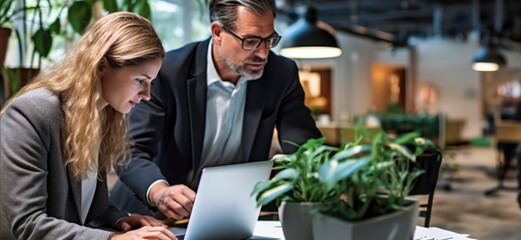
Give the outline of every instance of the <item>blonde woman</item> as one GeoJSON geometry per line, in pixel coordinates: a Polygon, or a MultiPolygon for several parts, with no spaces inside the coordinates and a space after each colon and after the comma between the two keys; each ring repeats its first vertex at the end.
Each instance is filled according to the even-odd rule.
{"type": "Polygon", "coordinates": [[[139,101],[150,99],[150,84],[157,74],[165,54],[161,42],[148,20],[134,14],[121,12],[107,15],[89,27],[83,35],[72,47],[62,63],[41,74],[12,98],[0,112],[0,239],[169,239],[176,239],[174,235],[158,221],[150,217],[134,214],[129,216],[109,203],[106,179],[106,174],[111,168],[123,163],[123,159],[128,159],[129,139],[127,135],[127,114],[139,101]],[[112,228],[124,233],[116,235],[100,228],[112,228]]]}

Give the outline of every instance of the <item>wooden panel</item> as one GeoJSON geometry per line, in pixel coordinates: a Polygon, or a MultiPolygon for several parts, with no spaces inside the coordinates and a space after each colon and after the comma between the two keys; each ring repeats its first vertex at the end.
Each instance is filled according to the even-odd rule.
{"type": "Polygon", "coordinates": [[[514,143],[521,142],[521,123],[519,122],[513,122],[503,121],[496,124],[496,140],[499,142],[512,142],[514,143]]]}
{"type": "MultiPolygon", "coordinates": [[[[371,144],[373,140],[373,138],[369,135],[365,134],[358,129],[351,127],[341,127],[339,130],[340,139],[340,143],[353,142],[358,138],[361,136],[364,136],[360,143],[361,144],[371,144]]],[[[375,134],[382,131],[382,128],[378,127],[366,127],[365,129],[375,134]]]]}
{"type": "MultiPolygon", "coordinates": [[[[358,129],[351,126],[340,126],[334,124],[330,125],[316,125],[320,131],[322,136],[326,138],[325,144],[333,146],[339,146],[346,142],[354,142],[357,137],[364,133],[358,131],[358,129]]],[[[376,133],[383,130],[379,127],[366,127],[365,129],[371,132],[376,133]]],[[[373,139],[367,136],[362,139],[361,144],[370,144],[373,139]]]]}
{"type": "Polygon", "coordinates": [[[324,125],[322,126],[317,126],[322,135],[322,136],[326,138],[325,143],[326,145],[337,146],[339,145],[340,141],[340,140],[338,136],[338,128],[335,126],[328,126],[324,125]]]}

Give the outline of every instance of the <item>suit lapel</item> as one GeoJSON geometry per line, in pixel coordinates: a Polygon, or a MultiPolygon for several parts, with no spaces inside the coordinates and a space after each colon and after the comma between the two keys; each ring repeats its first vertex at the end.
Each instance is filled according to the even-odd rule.
{"type": "Polygon", "coordinates": [[[253,143],[264,107],[266,94],[267,94],[267,81],[262,78],[256,80],[248,82],[247,90],[246,103],[244,113],[243,129],[242,134],[242,139],[243,161],[248,161],[251,151],[253,143]]]}
{"type": "Polygon", "coordinates": [[[202,150],[204,141],[204,137],[206,113],[207,89],[207,72],[206,74],[208,49],[209,39],[198,46],[196,52],[194,68],[190,70],[193,77],[187,80],[187,90],[191,133],[192,157],[192,164],[194,169],[198,169],[201,158],[202,150]]]}
{"type": "Polygon", "coordinates": [[[69,166],[67,166],[67,170],[69,183],[70,189],[72,193],[76,207],[76,215],[75,213],[78,223],[82,222],[81,221],[80,219],[81,211],[81,181],[78,181],[70,170],[69,166]]]}
{"type": "Polygon", "coordinates": [[[107,204],[109,200],[107,199],[107,195],[108,191],[106,183],[107,180],[106,173],[103,172],[101,176],[101,181],[97,179],[95,193],[92,200],[89,211],[86,218],[85,223],[88,223],[94,219],[92,218],[99,216],[101,211],[103,211],[107,208],[107,204]]]}

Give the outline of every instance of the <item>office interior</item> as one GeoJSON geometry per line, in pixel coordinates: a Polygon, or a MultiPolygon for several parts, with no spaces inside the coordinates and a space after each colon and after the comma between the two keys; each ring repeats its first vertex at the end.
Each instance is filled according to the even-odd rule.
{"type": "MultiPolygon", "coordinates": [[[[338,0],[276,0],[278,10],[275,25],[276,30],[284,39],[286,31],[310,3],[316,7],[319,25],[334,35],[342,52],[339,57],[319,59],[294,59],[300,70],[300,79],[306,94],[306,102],[320,127],[365,124],[370,127],[378,126],[379,122],[371,117],[386,114],[399,114],[411,116],[439,116],[438,133],[432,138],[443,151],[444,157],[434,198],[431,226],[468,234],[475,239],[518,239],[521,234],[521,208],[517,199],[519,191],[515,177],[516,160],[512,160],[503,183],[506,187],[490,194],[486,192],[498,185],[498,165],[504,162],[504,154],[498,145],[503,139],[497,136],[497,125],[508,121],[515,112],[517,103],[521,101],[521,0],[338,0]],[[485,46],[485,39],[494,42],[494,46],[507,62],[496,71],[477,71],[472,69],[472,63],[478,51],[485,46]]],[[[170,0],[152,0],[151,4],[153,24],[164,42],[167,51],[193,41],[203,40],[210,37],[207,11],[201,11],[196,1],[170,0]]],[[[70,39],[57,39],[48,58],[42,60],[41,71],[60,59],[70,39]]],[[[5,64],[7,68],[18,67],[20,59],[15,38],[11,36],[5,64]]],[[[516,132],[521,143],[521,124],[506,131],[516,142],[516,132]]],[[[22,65],[30,65],[30,59],[24,57],[22,65]]],[[[117,176],[112,175],[111,184],[117,181],[117,176]]],[[[341,139],[329,140],[333,144],[339,143],[341,139]]],[[[272,50],[280,54],[280,45],[272,50]]]]}

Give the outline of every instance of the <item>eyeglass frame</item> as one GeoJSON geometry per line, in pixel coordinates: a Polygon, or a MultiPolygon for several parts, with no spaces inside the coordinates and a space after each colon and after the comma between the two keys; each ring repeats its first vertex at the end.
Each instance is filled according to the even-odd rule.
{"type": "Polygon", "coordinates": [[[243,50],[249,51],[254,50],[259,48],[262,42],[263,44],[263,41],[265,46],[268,50],[269,49],[276,47],[280,42],[281,37],[282,38],[276,31],[269,36],[265,38],[257,37],[258,36],[246,37],[242,37],[228,28],[224,26],[221,25],[221,26],[226,32],[230,33],[238,39],[241,40],[241,46],[243,50]],[[260,40],[256,47],[251,49],[245,49],[244,45],[244,41],[247,39],[252,39],[250,38],[258,39],[260,40]],[[272,39],[274,38],[278,38],[278,39],[275,45],[273,46],[268,47],[267,40],[272,39]]]}

